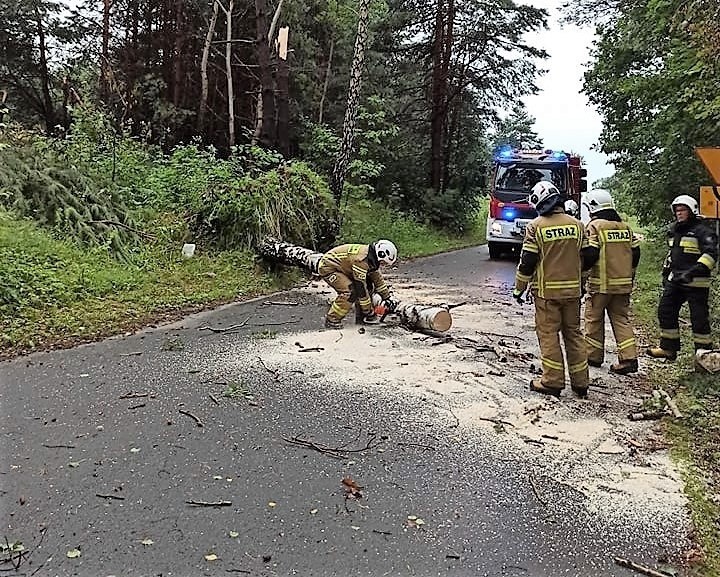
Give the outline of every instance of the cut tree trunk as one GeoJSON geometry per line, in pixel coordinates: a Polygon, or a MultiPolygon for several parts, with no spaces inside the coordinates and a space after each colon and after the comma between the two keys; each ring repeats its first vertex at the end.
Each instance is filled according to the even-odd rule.
{"type": "MultiPolygon", "coordinates": [[[[319,263],[324,254],[289,243],[268,239],[258,245],[257,250],[258,254],[272,262],[301,268],[315,275],[319,274],[319,263]]],[[[413,330],[429,330],[439,332],[445,332],[452,327],[452,319],[448,306],[409,304],[400,302],[394,312],[400,319],[402,324],[413,330]]]]}

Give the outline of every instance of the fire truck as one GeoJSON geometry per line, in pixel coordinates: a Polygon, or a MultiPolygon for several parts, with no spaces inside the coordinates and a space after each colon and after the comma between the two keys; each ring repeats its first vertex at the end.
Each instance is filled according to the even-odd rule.
{"type": "Polygon", "coordinates": [[[581,207],[580,195],[587,190],[586,169],[581,166],[582,160],[579,155],[558,150],[519,149],[506,145],[495,148],[493,155],[493,166],[489,181],[489,190],[490,200],[486,236],[490,258],[497,259],[507,252],[519,252],[522,244],[527,223],[537,216],[537,212],[528,204],[528,197],[532,188],[538,181],[544,180],[552,182],[564,196],[566,200],[574,200],[581,207]]]}

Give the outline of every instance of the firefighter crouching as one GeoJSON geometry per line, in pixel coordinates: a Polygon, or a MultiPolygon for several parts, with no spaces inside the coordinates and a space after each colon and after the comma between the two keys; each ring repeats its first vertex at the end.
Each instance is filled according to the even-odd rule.
{"type": "Polygon", "coordinates": [[[395,305],[391,299],[390,291],[379,269],[381,265],[392,266],[397,260],[397,248],[390,240],[379,240],[371,244],[345,244],[334,248],[324,254],[319,263],[319,274],[338,294],[326,315],[325,328],[341,328],[343,319],[354,305],[360,310],[363,324],[376,324],[380,321],[374,311],[368,286],[384,300],[390,309],[395,305]]]}
{"type": "Polygon", "coordinates": [[[540,215],[527,224],[520,260],[517,271],[513,296],[519,303],[523,302],[522,296],[530,283],[535,305],[535,324],[541,354],[542,378],[530,381],[530,390],[558,397],[565,384],[565,365],[559,336],[562,332],[566,352],[569,376],[572,390],[580,397],[586,397],[589,383],[588,366],[584,340],[580,325],[581,269],[581,250],[587,244],[582,223],[564,212],[562,195],[554,185],[547,181],[541,181],[534,186],[528,200],[540,215]]]}
{"type": "Polygon", "coordinates": [[[614,202],[609,192],[600,189],[584,194],[583,203],[587,208],[591,219],[586,228],[588,246],[582,252],[584,268],[591,268],[586,284],[588,296],[585,302],[585,336],[589,366],[601,367],[605,351],[605,312],[607,311],[617,346],[618,362],[610,367],[610,372],[625,375],[636,372],[638,368],[636,340],[630,318],[630,299],[635,273],[640,257],[639,243],[630,226],[622,220],[615,209],[614,202]]]}
{"type": "Polygon", "coordinates": [[[662,271],[663,291],[658,308],[658,317],[660,328],[660,345],[646,349],[650,357],[675,360],[680,349],[679,312],[685,301],[689,305],[695,350],[713,348],[709,315],[709,304],[710,276],[717,259],[717,236],[699,219],[698,202],[689,195],[680,195],[673,200],[671,205],[676,221],[667,230],[667,239],[669,250],[662,271]]]}

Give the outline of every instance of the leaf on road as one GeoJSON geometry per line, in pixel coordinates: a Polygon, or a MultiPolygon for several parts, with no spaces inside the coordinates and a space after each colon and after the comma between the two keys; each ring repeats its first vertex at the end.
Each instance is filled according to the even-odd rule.
{"type": "Polygon", "coordinates": [[[361,490],[363,487],[359,486],[353,479],[349,477],[342,478],[342,483],[346,492],[346,497],[352,497],[357,499],[362,498],[361,490]]]}
{"type": "Polygon", "coordinates": [[[141,543],[145,546],[149,546],[154,544],[154,541],[151,539],[147,538],[141,541],[141,543]]]}
{"type": "Polygon", "coordinates": [[[407,527],[417,528],[422,526],[425,524],[424,520],[414,515],[408,515],[407,518],[407,524],[406,522],[407,527]]]}
{"type": "Polygon", "coordinates": [[[130,449],[131,454],[132,453],[137,453],[142,449],[134,447],[130,449]]]}
{"type": "Polygon", "coordinates": [[[223,477],[219,475],[215,475],[214,477],[213,475],[213,480],[222,480],[223,477]]]}
{"type": "Polygon", "coordinates": [[[231,531],[230,530],[229,535],[231,538],[235,538],[239,537],[239,532],[235,531],[231,531]]]}
{"type": "Polygon", "coordinates": [[[211,553],[204,556],[205,560],[210,561],[216,561],[218,558],[216,554],[212,553],[211,553]]]}
{"type": "Polygon", "coordinates": [[[74,468],[79,467],[80,463],[81,462],[69,462],[68,465],[69,467],[74,468]]]}
{"type": "Polygon", "coordinates": [[[318,510],[319,509],[312,509],[310,512],[311,515],[313,515],[317,514],[318,510]]]}
{"type": "Polygon", "coordinates": [[[272,508],[274,508],[276,506],[276,502],[272,501],[270,501],[269,503],[268,501],[268,506],[272,508]]]}
{"type": "Polygon", "coordinates": [[[81,551],[78,549],[74,549],[67,551],[66,556],[69,558],[79,558],[81,555],[81,551]]]}

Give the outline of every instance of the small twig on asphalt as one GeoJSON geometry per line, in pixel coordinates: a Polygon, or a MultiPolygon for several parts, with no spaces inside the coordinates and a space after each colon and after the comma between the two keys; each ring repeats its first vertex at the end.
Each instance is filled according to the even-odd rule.
{"type": "Polygon", "coordinates": [[[73,449],[77,447],[75,445],[57,444],[43,444],[42,446],[46,447],[47,448],[62,448],[73,449]]]}
{"type": "Polygon", "coordinates": [[[281,325],[292,324],[300,322],[301,319],[297,319],[293,320],[283,321],[278,322],[274,322],[254,323],[247,326],[250,326],[256,327],[261,326],[276,326],[281,325]]]}
{"type": "Polygon", "coordinates": [[[513,423],[499,419],[483,417],[474,417],[480,421],[484,421],[493,423],[497,425],[507,425],[512,427],[516,427],[513,423]]]}
{"type": "Polygon", "coordinates": [[[392,533],[390,532],[373,529],[372,532],[375,533],[383,535],[392,535],[392,533]]]}
{"type": "Polygon", "coordinates": [[[348,457],[343,453],[357,453],[369,450],[375,448],[379,443],[373,444],[374,436],[369,439],[365,446],[354,449],[347,449],[343,447],[329,447],[295,436],[291,438],[281,437],[287,442],[296,445],[306,447],[339,459],[345,459],[348,457]]]}
{"type": "Polygon", "coordinates": [[[261,357],[258,357],[258,360],[265,370],[274,376],[276,382],[280,382],[279,372],[271,370],[265,363],[261,357]]]}
{"type": "Polygon", "coordinates": [[[446,308],[449,310],[453,310],[451,309],[457,308],[464,305],[468,304],[467,301],[464,301],[457,304],[450,305],[446,305],[446,308]]]}
{"type": "Polygon", "coordinates": [[[477,334],[485,335],[498,336],[496,337],[507,338],[512,339],[525,340],[524,338],[516,335],[510,335],[492,332],[482,331],[476,331],[477,334]]]}
{"type": "Polygon", "coordinates": [[[224,571],[231,573],[232,572],[239,573],[249,574],[253,573],[249,570],[240,569],[229,568],[224,571]]]}
{"type": "Polygon", "coordinates": [[[623,558],[615,557],[614,561],[617,565],[634,570],[648,576],[653,577],[668,577],[667,573],[657,571],[648,567],[623,558]]]}
{"type": "Polygon", "coordinates": [[[120,396],[119,399],[128,399],[141,398],[148,397],[149,393],[130,392],[120,396]]]}
{"type": "Polygon", "coordinates": [[[142,404],[135,405],[128,407],[128,410],[133,410],[141,408],[146,406],[146,403],[140,403],[142,404]]]}
{"type": "Polygon", "coordinates": [[[436,449],[435,447],[428,445],[417,443],[408,443],[398,442],[400,443],[396,443],[400,446],[415,447],[422,448],[428,450],[435,451],[436,449]]]}
{"type": "Polygon", "coordinates": [[[202,507],[216,507],[233,506],[231,501],[224,500],[212,502],[203,501],[187,500],[185,504],[202,507]]]}
{"type": "Polygon", "coordinates": [[[185,410],[179,409],[179,413],[188,416],[193,419],[198,427],[202,427],[204,426],[201,420],[196,416],[190,412],[185,410]]]}
{"type": "Polygon", "coordinates": [[[125,500],[125,497],[117,495],[111,494],[106,494],[96,493],[96,496],[102,498],[106,499],[125,500]]]}
{"type": "Polygon", "coordinates": [[[682,414],[679,410],[675,402],[670,396],[663,388],[659,388],[660,395],[665,399],[667,405],[673,414],[674,417],[678,418],[682,418],[682,414]]]}
{"type": "Polygon", "coordinates": [[[530,480],[531,487],[538,501],[545,507],[547,506],[547,502],[540,496],[538,489],[532,476],[528,479],[530,480]]]}
{"type": "Polygon", "coordinates": [[[461,559],[461,556],[456,554],[446,554],[445,557],[447,559],[461,559]]]}
{"type": "Polygon", "coordinates": [[[119,356],[124,357],[129,356],[133,356],[142,355],[143,353],[143,351],[133,351],[135,352],[123,353],[119,354],[119,356]]]}
{"type": "Polygon", "coordinates": [[[254,315],[249,315],[245,320],[238,324],[232,325],[230,327],[222,328],[216,328],[206,325],[198,328],[199,331],[205,330],[209,330],[215,333],[224,333],[238,329],[246,326],[248,322],[254,315]]]}
{"type": "Polygon", "coordinates": [[[219,402],[217,398],[212,394],[208,394],[209,397],[215,404],[219,405],[219,402]]]}
{"type": "Polygon", "coordinates": [[[320,352],[324,350],[324,348],[322,347],[312,347],[308,348],[303,348],[298,350],[297,352],[320,352]]]}
{"type": "Polygon", "coordinates": [[[277,306],[298,306],[299,302],[289,301],[284,302],[278,301],[266,301],[262,304],[268,306],[274,305],[277,306]]]}

